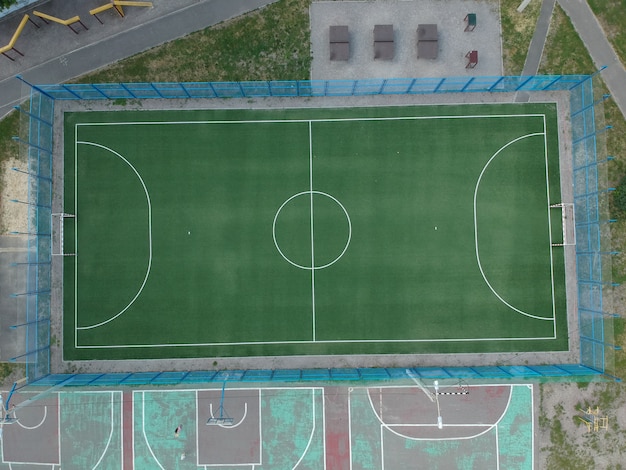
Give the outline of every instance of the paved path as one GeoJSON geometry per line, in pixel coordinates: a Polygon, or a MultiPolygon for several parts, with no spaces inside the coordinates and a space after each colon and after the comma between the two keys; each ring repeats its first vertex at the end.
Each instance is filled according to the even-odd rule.
{"type": "Polygon", "coordinates": [[[626,117],[626,70],[614,51],[597,19],[585,0],[557,0],[571,20],[575,28],[588,50],[596,67],[609,66],[601,74],[611,94],[612,98],[616,103],[624,116],[626,117]]]}
{"type": "MultiPolygon", "coordinates": [[[[103,24],[89,14],[89,10],[103,4],[105,0],[49,0],[38,5],[36,9],[45,13],[62,18],[68,18],[78,14],[89,30],[75,34],[64,26],[55,24],[47,25],[35,18],[40,28],[27,24],[16,45],[26,56],[12,55],[16,57],[15,63],[0,55],[0,119],[22,100],[22,85],[14,76],[19,74],[31,83],[40,84],[61,83],[171,40],[178,38],[271,3],[277,0],[153,0],[154,8],[126,8],[126,16],[122,19],[112,10],[100,14],[103,24]]],[[[0,44],[7,44],[25,11],[0,20],[0,44]]],[[[32,9],[25,9],[29,14],[32,9]]]]}
{"type": "Polygon", "coordinates": [[[537,74],[540,64],[552,16],[552,14],[556,0],[543,0],[541,9],[536,26],[529,48],[522,74],[524,76],[537,74]]]}
{"type": "MultiPolygon", "coordinates": [[[[522,74],[524,76],[537,74],[542,57],[548,33],[554,7],[556,0],[543,0],[542,5],[533,36],[530,44],[522,74]]],[[[531,94],[526,91],[516,93],[515,102],[527,102],[531,94]]]]}

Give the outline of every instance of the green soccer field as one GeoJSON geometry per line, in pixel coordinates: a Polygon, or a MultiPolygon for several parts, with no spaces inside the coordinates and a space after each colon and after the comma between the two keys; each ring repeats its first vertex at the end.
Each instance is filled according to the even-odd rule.
{"type": "Polygon", "coordinates": [[[555,104],[509,104],[327,109],[86,112],[65,114],[64,211],[77,217],[64,219],[63,250],[76,256],[64,256],[64,354],[65,360],[242,356],[539,351],[567,350],[564,248],[551,245],[563,241],[561,211],[548,206],[561,202],[557,116],[555,104]]]}

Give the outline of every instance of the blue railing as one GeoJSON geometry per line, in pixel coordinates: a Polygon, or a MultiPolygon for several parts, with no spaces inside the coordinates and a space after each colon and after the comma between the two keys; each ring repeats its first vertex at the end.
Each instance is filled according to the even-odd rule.
{"type": "Polygon", "coordinates": [[[46,85],[31,85],[36,90],[54,100],[168,99],[294,97],[348,96],[407,94],[418,94],[478,92],[560,91],[573,89],[589,78],[587,75],[550,75],[548,76],[513,76],[426,78],[368,79],[350,80],[307,80],[234,82],[146,83],[74,84],[46,85]]]}
{"type": "MultiPolygon", "coordinates": [[[[416,376],[432,378],[512,379],[517,378],[574,378],[601,374],[614,375],[613,315],[610,311],[611,263],[612,254],[608,226],[608,191],[606,173],[607,160],[603,137],[608,128],[603,122],[602,102],[606,97],[594,97],[593,75],[548,75],[544,76],[514,76],[335,80],[167,83],[132,83],[31,85],[30,110],[20,109],[29,122],[27,135],[21,137],[28,152],[30,178],[29,219],[33,222],[29,253],[27,299],[27,325],[23,326],[27,340],[24,356],[30,365],[28,377],[31,384],[54,385],[67,380],[73,385],[121,385],[170,384],[222,381],[226,372],[203,371],[113,374],[51,374],[50,369],[51,202],[52,188],[52,130],[54,100],[68,100],[179,99],[350,96],[446,93],[568,91],[570,95],[570,114],[572,134],[574,195],[577,247],[578,312],[580,343],[580,363],[559,365],[437,368],[411,368],[416,376]]],[[[253,381],[352,380],[384,380],[407,376],[406,369],[371,369],[248,370],[227,372],[229,380],[253,381]]]]}

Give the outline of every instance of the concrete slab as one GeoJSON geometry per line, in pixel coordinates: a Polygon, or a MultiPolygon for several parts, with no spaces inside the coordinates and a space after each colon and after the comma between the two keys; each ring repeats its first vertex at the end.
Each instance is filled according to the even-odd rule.
{"type": "Polygon", "coordinates": [[[379,0],[375,1],[325,1],[313,2],[310,7],[312,56],[313,55],[311,79],[401,78],[406,77],[487,76],[497,76],[503,74],[499,3],[495,0],[379,0]],[[348,61],[329,61],[328,27],[337,24],[349,26],[351,36],[351,53],[348,61]],[[372,52],[374,25],[391,24],[394,29],[395,52],[392,60],[374,60],[372,52]],[[417,59],[417,28],[419,24],[436,24],[438,32],[438,57],[432,60],[417,59]],[[471,50],[479,50],[480,62],[474,69],[465,69],[466,61],[465,54],[471,50]],[[477,13],[477,28],[471,32],[465,32],[465,18],[468,13],[477,13]]]}

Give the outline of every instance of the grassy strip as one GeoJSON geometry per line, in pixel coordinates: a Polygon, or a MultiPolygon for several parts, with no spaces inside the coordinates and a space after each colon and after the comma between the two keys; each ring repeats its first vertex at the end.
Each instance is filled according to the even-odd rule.
{"type": "Polygon", "coordinates": [[[141,82],[281,80],[309,79],[311,56],[310,51],[309,0],[280,0],[274,4],[210,28],[189,35],[119,62],[102,70],[79,78],[78,83],[141,82]]]}
{"type": "Polygon", "coordinates": [[[589,5],[599,21],[609,41],[615,49],[622,63],[626,63],[626,2],[623,0],[588,0],[589,5]]]}
{"type": "Polygon", "coordinates": [[[554,9],[550,27],[538,73],[541,74],[589,74],[596,71],[594,64],[584,44],[578,35],[568,17],[564,12],[562,8],[557,4],[554,9]]]}
{"type": "Polygon", "coordinates": [[[520,0],[501,0],[500,4],[502,28],[503,53],[504,73],[507,75],[517,75],[521,74],[525,63],[526,57],[540,11],[541,3],[536,1],[530,3],[522,13],[516,11],[520,4],[520,0]]]}

